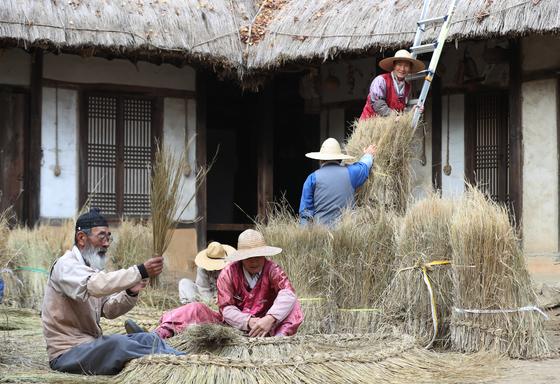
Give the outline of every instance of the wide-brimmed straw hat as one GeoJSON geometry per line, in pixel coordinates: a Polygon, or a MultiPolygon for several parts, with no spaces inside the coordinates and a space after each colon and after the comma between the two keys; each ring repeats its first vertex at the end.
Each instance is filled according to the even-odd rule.
{"type": "Polygon", "coordinates": [[[411,63],[411,73],[415,73],[425,69],[425,65],[422,61],[412,58],[412,55],[408,51],[403,49],[396,52],[394,56],[384,59],[379,62],[379,66],[383,69],[388,72],[392,71],[394,67],[394,63],[397,61],[405,61],[411,63]]]}
{"type": "Polygon", "coordinates": [[[197,266],[209,271],[221,270],[227,265],[226,256],[235,253],[235,248],[231,246],[217,242],[211,242],[206,249],[200,252],[196,255],[195,262],[197,266]]]}
{"type": "Polygon", "coordinates": [[[282,252],[281,248],[271,246],[267,245],[263,235],[259,232],[249,228],[240,234],[238,240],[238,249],[232,254],[227,256],[226,260],[231,262],[243,260],[254,257],[267,256],[273,256],[282,252]]]}
{"type": "Polygon", "coordinates": [[[355,157],[343,154],[339,143],[336,139],[332,138],[328,138],[322,143],[321,148],[319,152],[311,152],[306,154],[305,156],[312,159],[321,160],[341,160],[352,159],[355,157]]]}

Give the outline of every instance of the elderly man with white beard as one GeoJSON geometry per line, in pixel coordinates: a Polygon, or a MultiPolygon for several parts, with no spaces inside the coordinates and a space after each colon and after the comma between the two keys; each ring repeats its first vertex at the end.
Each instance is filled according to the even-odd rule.
{"type": "Polygon", "coordinates": [[[54,263],[51,268],[43,302],[41,317],[50,365],[52,369],[63,372],[93,375],[107,375],[119,373],[127,361],[149,354],[169,354],[178,355],[185,354],[170,347],[154,333],[141,333],[126,335],[114,335],[104,336],[99,323],[100,317],[115,318],[129,311],[136,304],[139,292],[147,285],[147,278],[159,275],[163,269],[163,258],[158,256],[151,258],[142,264],[111,272],[104,272],[106,253],[111,241],[107,220],[94,208],[77,219],[75,231],[75,245],[54,263]]]}

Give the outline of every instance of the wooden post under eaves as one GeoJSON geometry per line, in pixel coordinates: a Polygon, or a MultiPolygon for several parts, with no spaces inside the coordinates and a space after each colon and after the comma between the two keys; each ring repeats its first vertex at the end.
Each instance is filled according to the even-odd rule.
{"type": "Polygon", "coordinates": [[[273,178],[274,156],[274,121],[273,117],[274,107],[274,99],[273,84],[263,90],[262,95],[259,99],[260,103],[259,110],[260,112],[256,122],[256,126],[259,143],[257,153],[257,182],[258,210],[257,215],[262,220],[266,220],[268,212],[269,203],[273,201],[273,178]]]}
{"type": "Polygon", "coordinates": [[[40,208],[39,204],[40,198],[40,169],[42,157],[41,138],[42,114],[42,88],[43,66],[43,49],[36,49],[32,55],[30,86],[30,117],[28,163],[28,172],[24,187],[27,192],[28,203],[27,226],[33,226],[39,218],[40,212],[40,208]]]}
{"type": "Polygon", "coordinates": [[[442,82],[440,77],[436,75],[432,84],[432,91],[431,98],[432,114],[431,119],[432,127],[432,184],[435,190],[442,190],[442,169],[443,165],[442,160],[442,82]]]}
{"type": "Polygon", "coordinates": [[[522,78],[521,57],[521,45],[519,39],[512,39],[509,43],[510,51],[509,92],[509,132],[510,162],[510,196],[511,206],[517,225],[521,231],[523,184],[523,146],[522,123],[521,82],[522,78]]]}
{"type": "MultiPolygon", "coordinates": [[[[196,163],[196,167],[207,167],[207,108],[206,73],[197,70],[196,75],[196,163]]],[[[196,196],[197,212],[197,218],[200,219],[196,222],[197,244],[199,250],[206,248],[207,234],[207,186],[206,179],[202,178],[201,183],[196,196]]]]}

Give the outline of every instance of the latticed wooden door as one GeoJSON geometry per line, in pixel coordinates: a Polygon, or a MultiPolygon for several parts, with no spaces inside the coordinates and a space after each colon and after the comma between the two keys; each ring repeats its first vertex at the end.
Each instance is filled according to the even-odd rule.
{"type": "Polygon", "coordinates": [[[105,215],[116,217],[145,217],[150,215],[150,177],[154,143],[153,127],[154,119],[154,100],[149,98],[130,96],[95,94],[86,94],[84,102],[85,125],[83,143],[87,166],[84,170],[84,200],[89,199],[91,206],[100,207],[105,215]]]}
{"type": "Polygon", "coordinates": [[[484,93],[470,94],[466,97],[465,126],[467,174],[471,182],[475,183],[480,189],[486,192],[496,201],[508,203],[510,187],[509,172],[509,140],[508,117],[508,96],[506,91],[494,91],[484,93]]]}

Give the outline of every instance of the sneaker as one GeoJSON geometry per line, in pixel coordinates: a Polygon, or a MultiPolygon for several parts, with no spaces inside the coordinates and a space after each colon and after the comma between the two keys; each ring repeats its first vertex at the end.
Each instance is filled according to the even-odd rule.
{"type": "Polygon", "coordinates": [[[124,323],[124,327],[127,333],[128,334],[139,333],[148,332],[147,330],[137,324],[137,323],[130,319],[126,319],[124,323]]]}

